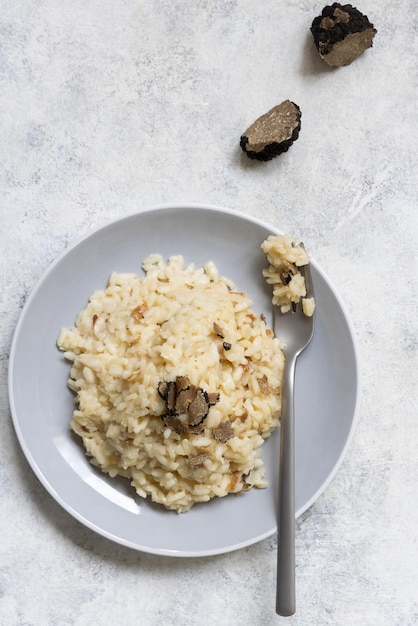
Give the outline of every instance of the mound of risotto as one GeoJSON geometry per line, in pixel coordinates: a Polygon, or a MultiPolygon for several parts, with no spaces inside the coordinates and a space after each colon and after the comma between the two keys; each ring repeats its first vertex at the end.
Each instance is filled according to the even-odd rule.
{"type": "Polygon", "coordinates": [[[182,256],[171,257],[166,263],[160,255],[152,255],[143,262],[144,275],[112,274],[105,289],[92,294],[86,307],[78,316],[74,328],[61,330],[57,342],[65,357],[72,363],[69,385],[76,395],[76,405],[70,426],[81,438],[91,462],[112,477],[119,475],[128,478],[138,494],[177,512],[188,511],[195,503],[267,486],[259,449],[278,424],[281,406],[281,384],[284,362],[281,344],[263,318],[252,310],[252,301],[220,275],[212,262],[201,268],[185,265],[182,256]]]}
{"type": "Polygon", "coordinates": [[[301,301],[304,314],[310,318],[315,312],[315,301],[313,297],[306,297],[305,279],[299,268],[310,263],[310,257],[303,244],[298,242],[290,236],[286,235],[271,235],[262,243],[261,248],[266,255],[270,266],[262,271],[267,283],[273,285],[273,294],[272,303],[280,308],[283,314],[291,310],[292,305],[301,301]]]}

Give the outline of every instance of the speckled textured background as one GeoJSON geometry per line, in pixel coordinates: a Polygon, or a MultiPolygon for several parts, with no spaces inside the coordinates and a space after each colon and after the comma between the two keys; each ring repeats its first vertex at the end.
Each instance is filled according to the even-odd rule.
{"type": "Polygon", "coordinates": [[[21,0],[15,3],[1,2],[0,19],[0,328],[0,498],[0,622],[1,626],[120,624],[168,625],[229,624],[239,626],[287,623],[302,626],[411,626],[418,623],[418,563],[417,276],[418,210],[417,177],[418,23],[413,0],[357,3],[379,30],[373,47],[349,67],[331,71],[317,55],[308,27],[324,5],[303,0],[284,2],[237,0],[100,0],[57,2],[50,0],[21,0]],[[187,560],[168,559],[138,553],[114,544],[83,527],[56,504],[34,477],[17,443],[10,417],[7,388],[8,357],[14,329],[26,297],[49,265],[72,241],[103,223],[156,203],[201,202],[226,206],[263,219],[304,240],[345,301],[355,328],[362,358],[362,391],[358,427],[343,465],[329,488],[297,523],[297,615],[285,621],[274,614],[276,537],[227,555],[187,560]],[[303,110],[301,136],[288,153],[267,164],[252,163],[239,149],[239,136],[255,118],[288,97],[303,110]]]}

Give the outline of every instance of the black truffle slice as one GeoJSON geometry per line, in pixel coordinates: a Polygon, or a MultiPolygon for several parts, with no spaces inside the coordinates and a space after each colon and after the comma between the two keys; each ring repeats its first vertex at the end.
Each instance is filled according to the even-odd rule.
{"type": "Polygon", "coordinates": [[[220,398],[220,394],[216,392],[212,392],[207,394],[209,405],[212,406],[219,402],[220,398]]]}
{"type": "Polygon", "coordinates": [[[218,440],[224,443],[228,440],[235,436],[233,431],[232,424],[230,420],[226,420],[222,422],[216,427],[212,430],[212,434],[213,438],[218,440]]]}
{"type": "Polygon", "coordinates": [[[249,158],[264,161],[270,160],[288,150],[295,140],[298,138],[301,127],[301,112],[299,106],[289,100],[284,101],[257,119],[245,132],[240,139],[240,146],[249,158]]]}
{"type": "Polygon", "coordinates": [[[209,401],[208,394],[202,389],[198,388],[194,398],[190,404],[188,410],[189,422],[190,426],[197,426],[205,419],[208,414],[210,406],[209,401]]]}
{"type": "Polygon", "coordinates": [[[196,397],[197,389],[194,385],[190,385],[190,386],[180,391],[177,396],[175,406],[175,413],[181,415],[179,414],[184,414],[188,412],[191,404],[196,397]]]}
{"type": "Polygon", "coordinates": [[[200,454],[193,456],[188,457],[187,461],[186,459],[186,464],[190,467],[200,467],[204,465],[204,461],[208,458],[208,454],[206,453],[200,453],[200,454]]]}
{"type": "Polygon", "coordinates": [[[166,407],[166,413],[160,416],[166,425],[179,434],[187,433],[200,434],[204,429],[202,423],[207,416],[210,408],[220,400],[220,394],[216,392],[207,392],[203,389],[190,383],[189,377],[183,376],[177,376],[175,381],[160,381],[157,386],[157,391],[160,397],[165,401],[166,407]]]}
{"type": "Polygon", "coordinates": [[[190,386],[190,382],[188,377],[184,376],[177,376],[176,379],[176,389],[177,393],[179,393],[183,390],[188,389],[190,386]]]}
{"type": "Polygon", "coordinates": [[[167,398],[168,393],[169,383],[168,383],[164,381],[160,381],[158,384],[157,389],[158,393],[163,400],[166,400],[167,398]]]}
{"type": "Polygon", "coordinates": [[[174,382],[170,382],[160,381],[157,388],[158,393],[163,400],[165,400],[167,407],[169,411],[173,411],[174,409],[176,398],[176,386],[174,382]]]}
{"type": "Polygon", "coordinates": [[[179,434],[185,434],[188,430],[188,424],[186,418],[181,418],[171,414],[167,414],[169,415],[162,416],[167,426],[171,428],[174,431],[179,434]]]}
{"type": "Polygon", "coordinates": [[[336,67],[349,65],[365,51],[373,45],[373,39],[377,31],[367,17],[350,4],[342,5],[334,2],[332,5],[324,7],[320,16],[316,17],[313,21],[310,29],[316,46],[321,57],[328,65],[336,67]]]}

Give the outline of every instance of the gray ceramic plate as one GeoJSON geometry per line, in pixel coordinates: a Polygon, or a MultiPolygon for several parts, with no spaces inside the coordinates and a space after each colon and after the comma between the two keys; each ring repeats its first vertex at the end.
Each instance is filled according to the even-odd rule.
{"type": "MultiPolygon", "coordinates": [[[[61,326],[71,326],[93,291],[104,287],[111,272],[141,272],[141,262],[149,253],[159,253],[166,257],[179,253],[198,266],[212,259],[222,274],[230,278],[252,298],[255,309],[272,323],[270,288],[261,275],[266,260],[259,246],[267,236],[278,231],[264,223],[228,210],[210,207],[178,205],[159,207],[123,218],[99,229],[65,251],[48,270],[27,301],[16,329],[10,357],[9,389],[11,411],[18,439],[29,464],[45,488],[69,513],[91,529],[116,542],[145,552],[176,556],[199,556],[221,553],[247,546],[271,535],[276,531],[276,505],[279,439],[277,431],[263,446],[262,456],[266,465],[269,487],[264,490],[254,489],[241,496],[230,496],[199,505],[182,515],[168,511],[136,496],[126,479],[111,479],[94,468],[85,457],[82,446],[69,430],[74,398],[67,386],[69,366],[56,347],[56,339],[61,326]]],[[[352,329],[343,305],[329,281],[313,261],[313,277],[317,304],[315,338],[298,361],[296,387],[296,507],[298,516],[313,503],[330,482],[342,461],[353,431],[358,395],[358,366],[352,329]]]]}

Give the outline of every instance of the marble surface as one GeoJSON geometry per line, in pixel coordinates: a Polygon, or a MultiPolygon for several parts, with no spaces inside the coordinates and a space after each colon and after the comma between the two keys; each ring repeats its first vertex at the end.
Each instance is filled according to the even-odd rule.
{"type": "Polygon", "coordinates": [[[322,6],[308,1],[196,0],[94,0],[57,3],[52,0],[22,0],[1,5],[0,16],[0,324],[0,529],[0,624],[5,626],[118,624],[171,625],[228,624],[236,626],[289,623],[300,626],[411,626],[418,623],[418,527],[417,316],[418,230],[417,157],[418,41],[416,7],[412,0],[364,2],[357,7],[367,14],[378,30],[373,48],[348,67],[332,70],[317,56],[308,27],[322,6]],[[198,202],[225,206],[262,219],[301,238],[333,282],[351,315],[361,354],[362,392],[356,432],[342,466],[328,489],[297,522],[297,614],[290,619],[279,618],[274,612],[276,536],[227,555],[186,560],[143,554],[115,544],[85,528],[62,509],[36,480],[17,442],[10,415],[7,386],[8,360],[13,332],[27,296],[52,261],[74,240],[110,220],[159,203],[198,202]],[[251,162],[239,148],[239,135],[261,114],[288,97],[302,109],[302,132],[288,153],[266,164],[251,162]]]}

